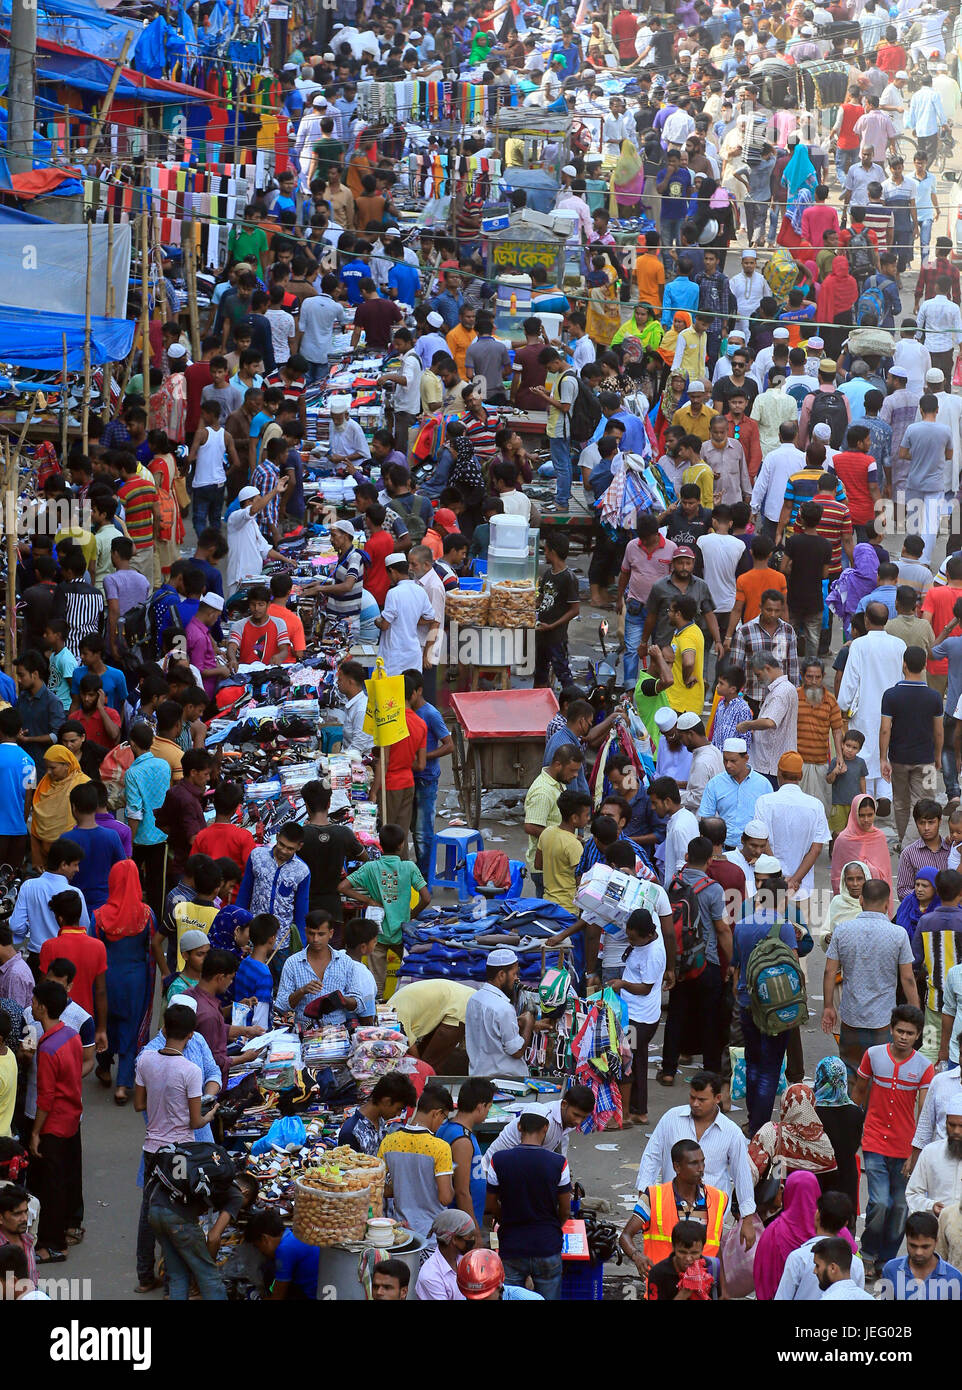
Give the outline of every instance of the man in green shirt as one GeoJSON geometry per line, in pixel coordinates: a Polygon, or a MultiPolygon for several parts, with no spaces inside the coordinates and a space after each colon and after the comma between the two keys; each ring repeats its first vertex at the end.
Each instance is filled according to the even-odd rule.
{"type": "Polygon", "coordinates": [[[246,262],[254,266],[260,279],[266,281],[266,268],[269,249],[268,238],[260,222],[266,213],[261,205],[252,203],[245,210],[245,219],[233,227],[228,239],[227,254],[228,263],[239,262],[246,262]]]}
{"type": "Polygon", "coordinates": [[[376,944],[370,958],[370,967],[377,983],[378,997],[383,998],[387,972],[387,953],[390,948],[399,956],[403,955],[403,925],[421,912],[432,901],[424,878],[414,860],[400,859],[400,852],[406,840],[406,832],[396,825],[388,824],[382,827],[379,838],[382,854],[380,859],[365,864],[341,881],[338,890],[341,896],[351,898],[367,906],[382,908],[383,915],[376,944]],[[418,900],[412,911],[411,906],[412,892],[417,892],[418,900]]]}
{"type": "Polygon", "coordinates": [[[321,137],[314,146],[314,164],[310,179],[319,178],[327,180],[330,168],[334,165],[341,166],[346,148],[343,142],[333,137],[335,123],[333,118],[327,117],[320,122],[321,137]]]}
{"type": "Polygon", "coordinates": [[[524,806],[524,829],[529,838],[526,863],[534,884],[537,897],[543,896],[543,875],[535,869],[535,856],[541,834],[549,826],[561,824],[561,818],[557,804],[558,798],[569,782],[577,776],[583,765],[583,755],[579,747],[571,742],[557,748],[551,761],[534,780],[526,794],[524,806]]]}

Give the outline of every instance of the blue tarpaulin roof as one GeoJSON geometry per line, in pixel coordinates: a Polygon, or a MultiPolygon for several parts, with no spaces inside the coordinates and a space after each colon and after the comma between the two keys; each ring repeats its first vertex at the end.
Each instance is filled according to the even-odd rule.
{"type": "MultiPolygon", "coordinates": [[[[97,56],[115,60],[119,59],[128,30],[133,33],[132,45],[128,52],[128,61],[133,58],[143,27],[138,21],[120,17],[78,0],[37,0],[39,37],[68,45],[97,56]]],[[[0,0],[0,24],[6,24],[11,13],[11,0],[0,0]]]]}
{"type": "MultiPolygon", "coordinates": [[[[61,370],[63,362],[63,339],[66,334],[68,370],[78,371],[84,367],[84,339],[85,321],[82,315],[56,314],[0,305],[0,362],[35,369],[61,370]]],[[[132,348],[135,330],[134,321],[93,317],[91,321],[91,360],[94,365],[125,359],[132,348]]]]}
{"type": "MultiPolygon", "coordinates": [[[[94,58],[78,59],[75,55],[55,53],[41,50],[37,54],[36,75],[38,83],[51,83],[82,91],[100,94],[106,94],[115,68],[114,64],[94,58]]],[[[173,91],[164,86],[155,86],[148,82],[141,86],[136,85],[127,78],[121,76],[115,89],[117,99],[133,100],[156,104],[191,105],[191,98],[185,90],[173,91]]],[[[7,92],[9,80],[9,50],[0,50],[0,95],[7,92]]],[[[197,100],[203,104],[203,97],[198,93],[197,100]]]]}
{"type": "Polygon", "coordinates": [[[48,220],[11,206],[0,203],[0,226],[14,224],[41,224],[48,225],[48,220]]]}

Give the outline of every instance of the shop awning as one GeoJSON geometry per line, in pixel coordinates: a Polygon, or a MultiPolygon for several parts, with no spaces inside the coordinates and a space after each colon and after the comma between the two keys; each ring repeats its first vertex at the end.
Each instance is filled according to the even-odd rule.
{"type": "MultiPolygon", "coordinates": [[[[0,305],[0,363],[41,370],[60,371],[63,363],[63,339],[66,334],[68,370],[78,371],[83,369],[85,320],[83,315],[55,314],[0,305]]],[[[91,358],[93,366],[124,359],[132,348],[136,326],[132,320],[92,317],[91,322],[91,358]]]]}

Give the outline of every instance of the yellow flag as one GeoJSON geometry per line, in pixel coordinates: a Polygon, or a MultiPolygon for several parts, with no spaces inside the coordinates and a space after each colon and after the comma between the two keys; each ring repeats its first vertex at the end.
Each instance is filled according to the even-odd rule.
{"type": "Polygon", "coordinates": [[[405,691],[403,675],[386,677],[382,658],[378,658],[373,677],[366,682],[368,705],[363,725],[364,731],[373,737],[375,745],[379,747],[388,747],[409,736],[405,712],[405,691]]]}

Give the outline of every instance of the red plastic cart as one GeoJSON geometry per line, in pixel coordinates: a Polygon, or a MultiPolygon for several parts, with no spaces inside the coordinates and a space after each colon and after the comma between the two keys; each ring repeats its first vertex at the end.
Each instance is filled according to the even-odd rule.
{"type": "Polygon", "coordinates": [[[542,769],[546,726],[558,710],[557,699],[549,688],[456,693],[450,699],[456,718],[453,730],[454,747],[453,775],[467,821],[474,829],[480,825],[482,790],[527,788],[542,769]]]}

